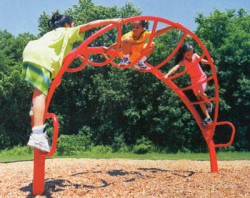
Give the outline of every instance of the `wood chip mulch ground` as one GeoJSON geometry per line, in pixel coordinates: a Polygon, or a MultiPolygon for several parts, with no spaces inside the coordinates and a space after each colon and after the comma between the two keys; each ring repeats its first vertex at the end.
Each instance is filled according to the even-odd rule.
{"type": "MultiPolygon", "coordinates": [[[[137,160],[115,159],[67,159],[46,159],[45,182],[45,193],[36,197],[53,197],[58,198],[91,197],[95,198],[102,197],[122,197],[126,198],[131,197],[136,198],[159,197],[204,198],[250,198],[250,161],[218,161],[219,173],[210,173],[210,161],[172,160],[137,160]]],[[[0,163],[0,198],[25,198],[33,197],[32,192],[33,166],[33,161],[24,161],[22,162],[0,163]]]]}

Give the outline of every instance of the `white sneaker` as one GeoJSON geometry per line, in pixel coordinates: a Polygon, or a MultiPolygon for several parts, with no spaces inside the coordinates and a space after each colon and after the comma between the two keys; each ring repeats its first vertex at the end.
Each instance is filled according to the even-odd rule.
{"type": "Polygon", "coordinates": [[[45,152],[50,152],[50,147],[48,142],[48,138],[46,132],[45,133],[39,134],[33,134],[33,133],[31,134],[27,145],[33,148],[41,150],[45,152]]]}
{"type": "Polygon", "coordinates": [[[129,64],[130,64],[130,62],[129,58],[125,57],[126,58],[122,58],[120,61],[119,66],[125,66],[129,64]]]}

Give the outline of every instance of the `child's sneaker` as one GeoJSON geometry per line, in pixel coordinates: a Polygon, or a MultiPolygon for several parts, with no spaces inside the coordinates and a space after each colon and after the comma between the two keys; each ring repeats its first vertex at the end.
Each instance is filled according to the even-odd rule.
{"type": "Polygon", "coordinates": [[[213,106],[211,102],[210,102],[206,104],[206,108],[207,108],[209,114],[212,113],[213,106]]]}
{"type": "Polygon", "coordinates": [[[33,133],[31,134],[27,145],[33,148],[41,150],[45,152],[50,152],[50,147],[48,142],[48,138],[46,132],[45,133],[39,134],[35,134],[33,133]]]}
{"type": "Polygon", "coordinates": [[[126,65],[130,64],[130,62],[129,58],[125,57],[126,58],[122,58],[119,64],[119,66],[126,65]]]}
{"type": "Polygon", "coordinates": [[[211,118],[209,117],[210,118],[205,118],[202,122],[203,127],[204,126],[208,125],[208,124],[213,122],[211,118]]]}
{"type": "Polygon", "coordinates": [[[135,68],[138,69],[144,70],[148,67],[147,66],[144,62],[140,61],[137,63],[136,62],[135,68]]]}

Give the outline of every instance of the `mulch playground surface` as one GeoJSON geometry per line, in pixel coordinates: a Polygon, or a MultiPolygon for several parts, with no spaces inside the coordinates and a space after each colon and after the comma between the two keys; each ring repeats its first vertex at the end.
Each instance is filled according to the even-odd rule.
{"type": "MultiPolygon", "coordinates": [[[[207,198],[246,198],[250,197],[250,161],[218,161],[219,173],[210,173],[210,161],[172,160],[138,160],[116,159],[76,159],[68,158],[66,159],[46,159],[45,182],[45,193],[36,197],[72,198],[77,197],[91,197],[95,198],[100,197],[122,197],[126,198],[130,197],[137,198],[172,197],[207,198]]],[[[33,166],[33,161],[24,161],[22,162],[0,163],[0,198],[25,198],[33,197],[32,192],[33,166]]]]}

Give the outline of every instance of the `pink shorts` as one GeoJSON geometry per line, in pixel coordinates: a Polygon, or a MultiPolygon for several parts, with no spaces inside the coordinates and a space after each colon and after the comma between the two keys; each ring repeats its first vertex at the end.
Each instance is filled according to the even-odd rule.
{"type": "Polygon", "coordinates": [[[198,84],[201,82],[206,80],[207,78],[206,74],[205,76],[204,76],[200,79],[192,79],[191,82],[193,86],[194,84],[194,87],[192,88],[195,95],[196,96],[200,93],[204,93],[206,89],[207,83],[208,82],[205,82],[201,84],[198,84]]]}

